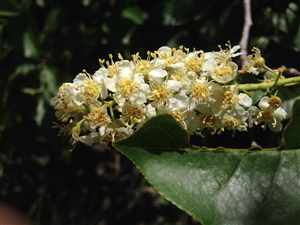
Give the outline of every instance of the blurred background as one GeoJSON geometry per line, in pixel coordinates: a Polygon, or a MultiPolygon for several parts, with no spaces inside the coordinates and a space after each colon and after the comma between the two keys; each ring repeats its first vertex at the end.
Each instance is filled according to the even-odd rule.
{"type": "MultiPolygon", "coordinates": [[[[96,150],[81,145],[70,147],[67,141],[59,136],[50,102],[62,82],[71,81],[77,73],[85,69],[92,74],[99,66],[98,58],[106,58],[109,53],[129,56],[137,51],[143,55],[149,50],[154,50],[163,45],[175,46],[183,45],[187,47],[213,51],[230,40],[233,45],[239,43],[244,23],[243,0],[226,1],[172,0],[157,1],[119,0],[0,0],[0,202],[5,202],[26,213],[34,225],[125,225],[178,225],[197,224],[190,217],[159,197],[154,190],[150,188],[128,160],[111,150],[96,150]]],[[[300,68],[300,1],[279,0],[252,1],[252,12],[253,24],[250,35],[250,46],[256,46],[262,49],[269,65],[274,68],[284,65],[290,68],[300,68]]]]}

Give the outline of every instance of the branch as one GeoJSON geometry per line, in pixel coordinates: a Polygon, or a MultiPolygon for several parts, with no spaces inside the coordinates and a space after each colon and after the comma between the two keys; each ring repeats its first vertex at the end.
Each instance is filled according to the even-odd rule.
{"type": "Polygon", "coordinates": [[[241,53],[242,53],[241,58],[241,63],[243,67],[246,64],[247,60],[247,51],[249,39],[250,31],[250,29],[253,23],[252,21],[251,8],[251,0],[244,0],[244,23],[241,40],[240,39],[241,53]]]}

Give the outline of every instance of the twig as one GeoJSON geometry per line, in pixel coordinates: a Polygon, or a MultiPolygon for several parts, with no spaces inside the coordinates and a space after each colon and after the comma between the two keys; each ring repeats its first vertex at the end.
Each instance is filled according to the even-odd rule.
{"type": "Polygon", "coordinates": [[[244,66],[247,62],[247,51],[249,39],[250,31],[250,29],[253,23],[252,21],[251,8],[251,0],[244,0],[244,23],[241,40],[240,39],[241,54],[242,52],[241,59],[241,65],[244,66]]]}
{"type": "Polygon", "coordinates": [[[294,68],[289,68],[284,71],[285,72],[287,73],[287,75],[294,76],[300,76],[300,71],[294,68]]]}
{"type": "Polygon", "coordinates": [[[287,78],[283,78],[279,79],[276,81],[266,81],[261,83],[240,84],[238,85],[238,89],[244,91],[262,90],[266,90],[272,87],[273,87],[274,83],[276,82],[276,86],[278,87],[285,86],[299,85],[300,83],[300,76],[296,76],[296,77],[287,78]]]}

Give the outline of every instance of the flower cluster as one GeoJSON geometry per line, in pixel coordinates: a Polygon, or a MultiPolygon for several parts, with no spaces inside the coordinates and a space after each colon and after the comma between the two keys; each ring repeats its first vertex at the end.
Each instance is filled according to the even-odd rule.
{"type": "MultiPolygon", "coordinates": [[[[142,58],[138,53],[132,56],[131,60],[125,60],[119,53],[117,61],[110,54],[109,61],[100,60],[101,67],[92,75],[85,72],[78,74],[72,83],[66,83],[62,85],[53,101],[57,116],[61,123],[64,130],[71,135],[75,142],[79,141],[88,144],[111,142],[127,137],[142,126],[145,121],[159,114],[171,114],[191,134],[201,134],[205,132],[217,133],[225,130],[242,131],[257,125],[267,126],[274,131],[279,131],[282,127],[281,123],[286,117],[286,112],[281,106],[281,101],[279,97],[267,94],[254,103],[251,94],[240,89],[238,84],[240,71],[237,64],[233,61],[234,57],[239,56],[239,46],[229,47],[211,52],[191,50],[181,47],[177,49],[164,46],[153,52],[148,52],[146,58],[142,58]]],[[[257,75],[264,69],[265,61],[258,49],[254,49],[254,53],[248,57],[248,64],[241,70],[247,73],[257,75]]]]}

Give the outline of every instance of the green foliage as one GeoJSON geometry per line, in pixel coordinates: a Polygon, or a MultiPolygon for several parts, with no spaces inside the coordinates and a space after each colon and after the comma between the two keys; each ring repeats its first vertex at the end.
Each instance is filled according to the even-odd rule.
{"type": "MultiPolygon", "coordinates": [[[[136,135],[129,139],[115,144],[114,147],[130,159],[157,190],[164,197],[205,225],[237,224],[242,225],[275,225],[284,224],[297,225],[299,221],[300,205],[300,188],[297,174],[300,154],[300,150],[286,150],[282,151],[277,149],[263,150],[231,149],[183,148],[182,144],[186,139],[185,135],[178,136],[177,132],[181,132],[180,125],[170,116],[159,116],[147,122],[136,135]],[[167,149],[165,143],[180,143],[167,149]],[[173,132],[161,132],[171,130],[173,132]],[[151,145],[155,141],[155,146],[151,145]]],[[[299,129],[290,131],[299,134],[299,129]]],[[[295,139],[299,139],[296,135],[295,139]]],[[[299,120],[297,126],[299,127],[299,120]]]]}
{"type": "Polygon", "coordinates": [[[287,126],[286,126],[284,134],[285,148],[291,149],[295,149],[300,148],[300,117],[298,116],[300,112],[300,101],[298,97],[293,103],[293,108],[292,112],[291,119],[287,126]]]}
{"type": "MultiPolygon", "coordinates": [[[[70,146],[63,146],[64,141],[57,137],[57,130],[53,129],[55,118],[49,101],[56,91],[57,85],[70,80],[83,68],[92,74],[98,67],[98,58],[107,58],[108,53],[122,53],[125,57],[139,50],[144,56],[147,50],[153,50],[167,44],[174,46],[183,45],[193,48],[208,50],[229,40],[234,44],[239,42],[243,24],[243,14],[242,1],[219,1],[177,0],[155,1],[111,0],[106,1],[90,0],[69,1],[63,0],[0,0],[0,7],[0,176],[0,199],[18,206],[30,215],[35,224],[93,224],[116,225],[125,223],[134,225],[193,224],[191,220],[171,206],[161,202],[153,192],[145,191],[145,184],[124,158],[118,164],[112,151],[97,153],[80,146],[76,147],[72,154],[66,151],[70,146]]],[[[283,66],[299,68],[299,22],[300,18],[299,1],[271,1],[253,1],[253,26],[251,32],[250,44],[261,47],[271,67],[283,66]]],[[[226,145],[237,143],[243,146],[248,145],[248,140],[236,138],[234,142],[228,142],[233,139],[231,134],[211,142],[226,145]]],[[[273,135],[267,131],[259,132],[258,137],[262,137],[258,144],[269,146],[275,142],[273,135]]]]}
{"type": "Polygon", "coordinates": [[[34,59],[38,58],[39,54],[39,49],[37,45],[36,41],[32,32],[25,32],[23,37],[24,55],[26,58],[30,58],[34,59]]]}
{"type": "Polygon", "coordinates": [[[146,17],[145,13],[137,6],[132,6],[134,7],[129,7],[124,9],[122,12],[122,16],[130,20],[134,23],[138,25],[144,24],[143,23],[146,17]]]}
{"type": "Polygon", "coordinates": [[[189,139],[188,135],[184,129],[176,123],[174,123],[174,119],[170,116],[163,116],[156,118],[154,123],[148,122],[138,132],[134,134],[126,140],[119,143],[121,145],[132,146],[134,147],[139,146],[143,146],[146,148],[156,149],[167,148],[172,148],[185,147],[189,145],[189,139]]]}

